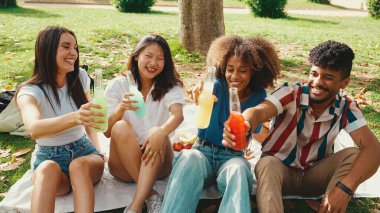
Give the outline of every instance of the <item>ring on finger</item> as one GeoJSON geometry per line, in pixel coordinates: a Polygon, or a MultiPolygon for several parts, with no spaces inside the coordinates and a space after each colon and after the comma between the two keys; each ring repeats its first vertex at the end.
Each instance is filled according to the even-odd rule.
{"type": "Polygon", "coordinates": [[[150,151],[148,154],[151,156],[154,155],[154,152],[150,151]]]}

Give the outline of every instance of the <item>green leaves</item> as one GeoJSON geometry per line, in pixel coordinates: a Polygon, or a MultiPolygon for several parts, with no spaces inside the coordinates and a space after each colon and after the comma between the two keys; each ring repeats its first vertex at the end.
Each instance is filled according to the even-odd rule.
{"type": "Polygon", "coordinates": [[[149,12],[151,7],[152,7],[155,2],[154,0],[111,0],[112,3],[119,11],[124,12],[128,12],[145,13],[149,12]]]}

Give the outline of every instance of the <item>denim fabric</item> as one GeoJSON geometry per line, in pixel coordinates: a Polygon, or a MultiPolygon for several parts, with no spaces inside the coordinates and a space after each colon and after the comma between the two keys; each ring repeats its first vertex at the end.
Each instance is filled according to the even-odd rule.
{"type": "Polygon", "coordinates": [[[85,135],[78,140],[66,145],[60,146],[44,146],[38,145],[36,153],[36,159],[33,164],[33,172],[44,160],[51,160],[56,162],[60,166],[61,170],[65,173],[68,178],[69,176],[69,166],[72,160],[76,158],[89,155],[94,154],[98,155],[103,158],[103,155],[98,152],[98,151],[87,138],[85,135]]]}
{"type": "Polygon", "coordinates": [[[204,146],[197,143],[193,145],[193,149],[181,151],[174,160],[173,165],[173,169],[168,184],[161,209],[161,212],[166,213],[172,212],[191,213],[195,213],[203,188],[206,186],[216,183],[219,190],[223,195],[223,197],[219,208],[219,212],[226,212],[230,213],[237,212],[242,213],[251,212],[250,201],[250,195],[252,188],[253,180],[253,176],[250,170],[250,165],[242,156],[242,152],[235,151],[223,150],[216,147],[204,146]]]}

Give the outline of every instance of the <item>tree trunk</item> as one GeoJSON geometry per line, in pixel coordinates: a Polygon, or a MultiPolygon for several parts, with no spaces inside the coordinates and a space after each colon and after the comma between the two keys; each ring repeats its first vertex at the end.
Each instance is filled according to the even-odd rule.
{"type": "Polygon", "coordinates": [[[9,7],[11,7],[16,6],[16,0],[0,0],[0,8],[9,7]]]}
{"type": "Polygon", "coordinates": [[[180,22],[180,27],[179,34],[181,43],[185,48],[191,52],[198,51],[203,54],[206,54],[211,43],[214,39],[224,34],[225,28],[224,24],[223,5],[223,0],[179,0],[180,22]]]}

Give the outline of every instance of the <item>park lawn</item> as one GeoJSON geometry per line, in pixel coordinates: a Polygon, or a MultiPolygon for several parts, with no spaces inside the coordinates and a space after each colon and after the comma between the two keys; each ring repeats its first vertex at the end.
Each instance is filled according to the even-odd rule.
{"type": "MultiPolygon", "coordinates": [[[[80,63],[90,65],[90,73],[96,68],[102,68],[105,72],[106,77],[110,78],[123,68],[133,47],[140,37],[148,33],[159,33],[169,41],[177,68],[185,82],[185,88],[190,88],[203,70],[205,58],[197,53],[189,53],[178,43],[178,14],[174,13],[154,12],[147,14],[124,14],[112,9],[37,9],[15,8],[11,9],[0,9],[0,88],[27,80],[30,75],[34,58],[34,43],[37,33],[47,25],[64,25],[76,33],[80,50],[80,63]]],[[[280,54],[282,69],[282,73],[276,86],[285,81],[305,81],[309,67],[307,60],[307,54],[312,47],[325,40],[332,39],[347,43],[354,49],[356,55],[351,84],[347,91],[350,96],[355,97],[364,87],[369,91],[361,96],[363,102],[361,106],[370,127],[379,139],[380,133],[380,82],[379,78],[380,72],[380,22],[367,18],[341,18],[299,15],[277,20],[258,18],[248,14],[225,14],[226,34],[238,34],[244,36],[261,36],[269,39],[275,43],[280,54]]],[[[29,167],[30,153],[26,157],[27,161],[19,169],[1,173],[5,178],[0,185],[0,193],[8,191],[11,185],[20,178],[29,167]]],[[[2,133],[0,137],[0,149],[10,148],[14,151],[22,147],[34,147],[33,141],[2,133]]],[[[350,204],[350,212],[360,209],[379,209],[379,199],[354,199],[350,204]]],[[[309,211],[302,201],[285,202],[287,211],[309,211]]],[[[0,164],[10,160],[9,158],[1,158],[0,164]]],[[[4,199],[0,194],[0,200],[4,199]]]]}

